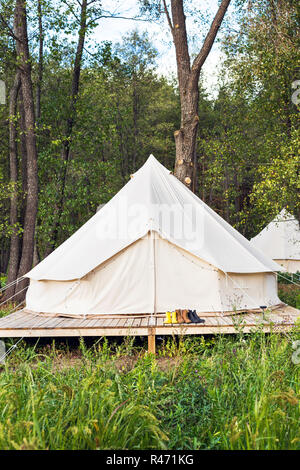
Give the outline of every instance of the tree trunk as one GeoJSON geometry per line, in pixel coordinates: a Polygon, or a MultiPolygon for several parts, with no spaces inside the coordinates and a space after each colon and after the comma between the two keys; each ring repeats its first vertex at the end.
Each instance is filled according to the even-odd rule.
{"type": "Polygon", "coordinates": [[[22,193],[24,196],[24,200],[22,201],[21,212],[21,218],[22,226],[24,226],[25,215],[26,203],[25,197],[27,193],[27,157],[26,134],[25,113],[24,106],[22,88],[21,88],[19,93],[20,97],[19,102],[19,111],[20,117],[19,121],[20,131],[20,144],[21,162],[22,184],[22,193]]]}
{"type": "Polygon", "coordinates": [[[63,208],[65,193],[67,174],[68,160],[69,162],[73,127],[75,122],[76,114],[76,105],[79,89],[82,58],[86,32],[87,24],[87,0],[83,0],[81,4],[80,24],[77,47],[73,72],[71,94],[70,110],[68,119],[67,120],[66,133],[63,145],[62,154],[62,159],[64,163],[63,170],[61,191],[57,207],[58,214],[53,233],[53,249],[54,249],[58,238],[58,234],[63,208]]]}
{"type": "Polygon", "coordinates": [[[138,126],[138,98],[137,83],[137,79],[136,72],[134,72],[133,75],[133,80],[132,84],[133,88],[132,95],[132,100],[133,122],[133,137],[134,141],[133,148],[133,152],[132,167],[133,171],[136,171],[136,167],[138,150],[138,133],[139,135],[138,126]]]}
{"type": "MultiPolygon", "coordinates": [[[[42,4],[42,0],[37,0],[38,18],[39,40],[39,46],[38,69],[38,76],[36,86],[36,102],[35,113],[37,125],[39,123],[41,116],[41,95],[43,76],[43,69],[44,47],[44,36],[43,27],[42,4]]],[[[33,262],[33,266],[36,266],[39,262],[39,256],[37,242],[37,225],[35,228],[34,247],[33,262]]]]}
{"type": "Polygon", "coordinates": [[[194,177],[194,165],[196,149],[197,134],[199,118],[198,117],[198,105],[199,93],[198,86],[194,86],[192,90],[187,90],[183,95],[183,99],[181,99],[181,125],[179,130],[174,133],[176,149],[175,176],[187,186],[191,188],[194,177]]]}
{"type": "Polygon", "coordinates": [[[199,121],[198,112],[199,88],[199,76],[203,65],[211,49],[230,2],[230,0],[222,0],[220,5],[199,53],[191,64],[188,46],[183,0],[171,0],[171,16],[167,8],[166,1],[163,0],[164,9],[173,38],[176,53],[177,71],[180,96],[181,110],[181,120],[180,129],[174,132],[175,139],[176,151],[175,169],[174,173],[177,178],[184,183],[187,187],[192,188],[195,177],[196,163],[196,151],[197,133],[199,121]]]}
{"type": "MultiPolygon", "coordinates": [[[[9,113],[9,147],[10,169],[10,181],[13,185],[10,200],[10,224],[12,227],[12,233],[10,239],[9,264],[7,276],[7,284],[9,284],[13,281],[16,280],[19,266],[19,254],[20,242],[17,229],[18,217],[18,191],[17,187],[18,179],[18,168],[17,145],[17,131],[16,126],[17,100],[19,91],[21,84],[20,70],[17,70],[12,88],[10,92],[9,113]]],[[[13,296],[15,292],[15,285],[6,290],[4,299],[6,300],[13,296]]]]}
{"type": "MultiPolygon", "coordinates": [[[[16,0],[15,17],[14,25],[15,35],[17,37],[16,44],[17,59],[21,74],[21,84],[24,110],[26,151],[27,155],[27,165],[26,169],[27,183],[26,206],[25,210],[24,227],[22,245],[22,251],[18,274],[18,278],[27,273],[32,268],[34,245],[34,239],[38,199],[37,151],[36,142],[33,91],[31,75],[31,65],[29,51],[27,29],[26,4],[26,0],[16,0]]],[[[24,280],[17,287],[18,292],[27,286],[28,281],[24,280]]],[[[24,290],[16,300],[21,301],[25,296],[24,290]]]]}
{"type": "Polygon", "coordinates": [[[39,122],[41,115],[41,91],[43,76],[43,59],[44,37],[43,29],[42,14],[42,0],[37,0],[38,12],[39,37],[39,48],[38,71],[38,77],[36,87],[36,121],[39,122]]]}

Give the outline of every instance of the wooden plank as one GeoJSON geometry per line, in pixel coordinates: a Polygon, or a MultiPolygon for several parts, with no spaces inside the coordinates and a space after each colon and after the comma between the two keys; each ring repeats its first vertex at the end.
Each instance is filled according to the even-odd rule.
{"type": "Polygon", "coordinates": [[[88,326],[89,327],[98,327],[96,328],[101,327],[105,324],[105,320],[108,320],[106,319],[101,319],[97,318],[99,319],[90,320],[90,322],[88,326]]]}
{"type": "Polygon", "coordinates": [[[241,322],[241,326],[245,325],[256,326],[257,322],[257,316],[256,318],[255,314],[243,314],[242,316],[237,319],[236,325],[239,325],[239,322],[241,322]]]}
{"type": "Polygon", "coordinates": [[[283,309],[278,309],[273,312],[281,316],[286,316],[295,317],[299,316],[299,312],[294,312],[293,310],[283,309]]]}
{"type": "Polygon", "coordinates": [[[234,326],[235,324],[235,319],[232,318],[232,316],[222,316],[222,320],[223,320],[225,325],[230,326],[234,326]]]}
{"type": "Polygon", "coordinates": [[[130,328],[133,326],[133,321],[135,320],[131,318],[127,318],[126,320],[125,327],[130,328]]]}
{"type": "MultiPolygon", "coordinates": [[[[278,316],[278,320],[279,319],[287,320],[294,323],[300,316],[300,311],[291,306],[287,306],[285,307],[284,307],[274,310],[271,315],[275,315],[278,316]]],[[[277,317],[273,317],[274,319],[277,317]]]]}
{"type": "MultiPolygon", "coordinates": [[[[277,310],[280,311],[288,314],[295,315],[297,317],[299,317],[300,313],[300,310],[294,307],[290,306],[286,306],[279,309],[277,310]]],[[[276,310],[275,310],[276,313],[278,311],[276,310]]]]}
{"type": "Polygon", "coordinates": [[[141,318],[137,318],[136,320],[135,318],[132,326],[135,327],[139,328],[138,327],[140,326],[142,318],[141,320],[141,318]]]}
{"type": "Polygon", "coordinates": [[[118,318],[117,317],[116,322],[114,326],[115,328],[119,328],[119,324],[120,325],[124,323],[124,319],[122,318],[118,318]]]}
{"type": "Polygon", "coordinates": [[[20,318],[24,317],[24,314],[22,310],[8,315],[0,319],[0,328],[5,325],[9,324],[20,318]]]}
{"type": "MultiPolygon", "coordinates": [[[[222,316],[218,316],[216,317],[215,318],[216,324],[219,326],[228,326],[229,323],[222,316]]],[[[232,322],[230,324],[232,327],[232,322]]]]}
{"type": "Polygon", "coordinates": [[[272,313],[268,315],[269,320],[276,324],[281,323],[285,322],[284,321],[283,317],[282,316],[272,312],[272,313]]]}
{"type": "Polygon", "coordinates": [[[78,325],[77,323],[76,327],[80,327],[84,328],[89,326],[88,325],[93,322],[94,322],[94,318],[93,320],[89,320],[85,318],[80,318],[82,319],[78,319],[78,325]]]}
{"type": "Polygon", "coordinates": [[[148,333],[148,352],[151,353],[155,355],[156,353],[156,349],[155,332],[155,328],[149,328],[148,333]]]}
{"type": "Polygon", "coordinates": [[[166,317],[158,317],[157,320],[156,326],[163,326],[165,318],[166,317]]]}
{"type": "Polygon", "coordinates": [[[35,317],[36,318],[32,318],[32,320],[29,325],[23,324],[23,320],[20,326],[22,329],[31,327],[33,329],[42,327],[45,328],[52,328],[57,326],[62,322],[62,318],[60,317],[50,318],[52,317],[41,318],[43,317],[39,318],[35,317]]]}
{"type": "MultiPolygon", "coordinates": [[[[183,330],[181,334],[192,335],[218,334],[222,333],[223,334],[235,334],[237,329],[233,326],[209,326],[205,327],[201,326],[196,326],[198,327],[190,328],[188,327],[185,331],[183,330]]],[[[175,335],[179,334],[178,329],[172,328],[164,328],[156,327],[156,335],[175,335]]],[[[243,327],[243,331],[246,333],[252,332],[254,327],[250,325],[243,327]]],[[[270,332],[270,326],[265,326],[262,328],[264,332],[270,332]]],[[[292,327],[285,326],[277,331],[284,331],[292,327]]]]}
{"type": "Polygon", "coordinates": [[[10,318],[17,317],[21,315],[24,315],[24,311],[22,308],[18,310],[11,313],[9,313],[6,315],[0,318],[0,322],[2,322],[8,320],[10,318]]]}
{"type": "Polygon", "coordinates": [[[88,320],[87,319],[85,324],[73,326],[76,327],[85,327],[89,328],[93,327],[97,328],[104,327],[111,327],[113,321],[115,324],[118,320],[119,319],[105,318],[98,318],[96,319],[88,320]]]}
{"type": "MultiPolygon", "coordinates": [[[[46,337],[73,336],[141,336],[145,335],[149,336],[149,329],[153,328],[149,323],[150,316],[118,316],[106,318],[93,318],[85,319],[82,317],[75,318],[59,317],[45,317],[43,314],[37,315],[21,310],[0,319],[0,337],[35,337],[42,336],[46,337]]],[[[169,335],[173,334],[178,335],[212,334],[221,333],[228,334],[237,332],[231,316],[225,316],[217,315],[213,317],[205,317],[205,324],[176,324],[164,325],[165,315],[155,317],[156,323],[155,335],[169,335]]],[[[282,321],[287,316],[291,317],[293,321],[300,316],[300,311],[291,307],[277,309],[266,316],[275,322],[279,320],[283,323],[277,324],[276,332],[285,331],[291,327],[291,321],[287,322],[282,321]]],[[[261,312],[255,313],[242,314],[242,318],[245,324],[243,327],[243,332],[250,332],[258,323],[263,324],[263,331],[268,332],[271,328],[267,320],[263,321],[261,312]]],[[[151,342],[151,349],[153,345],[151,342]]]]}
{"type": "Polygon", "coordinates": [[[111,322],[111,327],[117,327],[117,325],[119,321],[119,320],[117,317],[116,319],[112,319],[111,322]]]}
{"type": "Polygon", "coordinates": [[[98,328],[57,328],[49,329],[45,328],[29,329],[15,329],[6,329],[0,330],[0,337],[4,338],[7,337],[63,337],[96,336],[148,336],[148,328],[132,329],[98,328]]]}
{"type": "Polygon", "coordinates": [[[102,325],[100,326],[104,327],[109,328],[107,327],[111,328],[111,321],[113,320],[109,319],[104,319],[102,325]]]}
{"type": "MultiPolygon", "coordinates": [[[[30,328],[34,328],[42,326],[44,327],[47,324],[55,324],[59,321],[60,317],[43,317],[43,315],[37,315],[26,313],[25,312],[23,318],[18,318],[13,327],[23,329],[30,328]]],[[[11,324],[10,327],[12,327],[11,324]]]]}
{"type": "Polygon", "coordinates": [[[14,328],[27,329],[32,328],[43,320],[43,317],[42,319],[38,316],[30,315],[25,313],[23,317],[17,319],[7,326],[9,328],[14,328]]]}
{"type": "Polygon", "coordinates": [[[65,320],[61,317],[57,317],[53,318],[49,317],[47,318],[41,319],[39,323],[37,323],[35,327],[38,328],[42,327],[45,328],[52,328],[57,326],[63,322],[65,320]]]}
{"type": "Polygon", "coordinates": [[[82,322],[81,326],[85,328],[90,327],[98,320],[94,318],[88,318],[90,319],[86,319],[82,322]]]}
{"type": "MultiPolygon", "coordinates": [[[[71,319],[62,317],[55,317],[57,318],[53,318],[41,325],[36,326],[39,327],[43,326],[43,328],[55,328],[60,327],[60,329],[63,325],[72,326],[71,319]]],[[[75,319],[75,323],[76,325],[76,321],[75,319]]]]}
{"type": "Polygon", "coordinates": [[[270,323],[266,318],[265,316],[265,319],[261,313],[255,314],[255,313],[249,315],[249,320],[252,321],[253,325],[258,326],[266,325],[270,325],[270,323]]]}
{"type": "Polygon", "coordinates": [[[216,324],[215,317],[205,317],[205,323],[200,325],[204,326],[202,327],[211,326],[215,326],[216,324]]]}
{"type": "Polygon", "coordinates": [[[288,323],[295,324],[296,320],[297,320],[297,316],[293,315],[286,314],[282,313],[284,314],[280,314],[280,316],[285,323],[288,323]]]}
{"type": "Polygon", "coordinates": [[[190,327],[186,326],[185,328],[175,328],[171,327],[157,327],[156,330],[156,335],[175,335],[179,334],[186,335],[192,334],[190,335],[198,334],[202,335],[203,334],[214,334],[218,333],[218,327],[214,326],[200,326],[190,327]]]}
{"type": "Polygon", "coordinates": [[[124,328],[126,323],[126,318],[121,318],[123,319],[119,319],[119,321],[117,325],[117,328],[124,328]]]}
{"type": "Polygon", "coordinates": [[[146,327],[148,324],[148,319],[149,318],[146,317],[142,318],[141,323],[141,325],[139,326],[146,327]]]}
{"type": "MultiPolygon", "coordinates": [[[[65,328],[47,328],[39,327],[41,328],[28,329],[16,328],[18,329],[10,328],[4,329],[0,331],[0,336],[5,337],[62,337],[95,336],[149,336],[149,329],[141,327],[137,328],[65,328]]],[[[176,335],[215,334],[222,333],[227,334],[236,333],[236,330],[234,326],[200,326],[195,325],[194,327],[187,326],[183,327],[158,327],[154,330],[156,335],[176,335]]],[[[293,327],[286,325],[279,326],[277,332],[286,331],[293,327]]],[[[249,325],[243,328],[244,333],[253,331],[253,326],[249,325]]],[[[269,332],[271,326],[267,325],[263,327],[263,332],[269,332]]]]}

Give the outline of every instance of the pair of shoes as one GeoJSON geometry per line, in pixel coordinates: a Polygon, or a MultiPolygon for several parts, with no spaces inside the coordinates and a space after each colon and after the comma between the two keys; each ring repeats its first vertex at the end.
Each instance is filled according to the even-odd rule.
{"type": "Polygon", "coordinates": [[[171,311],[173,312],[167,311],[166,314],[166,321],[165,319],[164,324],[174,324],[178,323],[177,318],[176,311],[171,311]]]}
{"type": "MultiPolygon", "coordinates": [[[[179,309],[177,310],[176,311],[177,315],[178,323],[185,323],[187,324],[197,322],[194,318],[190,316],[190,312],[192,312],[191,310],[185,309],[179,309]]],[[[197,315],[196,316],[198,319],[197,315]]]]}
{"type": "Polygon", "coordinates": [[[205,323],[205,320],[200,318],[199,317],[196,312],[196,310],[189,310],[188,313],[189,319],[190,317],[191,322],[196,323],[205,323]]]}
{"type": "Polygon", "coordinates": [[[181,310],[182,314],[183,322],[186,323],[191,323],[191,321],[188,315],[188,311],[189,313],[188,309],[183,309],[185,310],[181,310]]]}

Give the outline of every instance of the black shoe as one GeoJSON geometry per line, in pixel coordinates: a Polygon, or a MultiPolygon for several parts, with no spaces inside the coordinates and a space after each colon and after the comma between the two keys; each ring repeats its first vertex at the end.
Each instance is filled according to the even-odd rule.
{"type": "Polygon", "coordinates": [[[193,323],[205,323],[205,320],[200,318],[199,317],[196,313],[196,310],[192,310],[194,311],[191,311],[191,315],[193,319],[192,318],[193,323]]]}
{"type": "Polygon", "coordinates": [[[205,323],[205,319],[200,318],[196,313],[195,309],[194,312],[194,313],[199,323],[205,323]]]}
{"type": "Polygon", "coordinates": [[[188,314],[187,314],[189,319],[190,319],[192,323],[195,323],[195,318],[194,320],[193,312],[192,310],[188,310],[188,314]]]}

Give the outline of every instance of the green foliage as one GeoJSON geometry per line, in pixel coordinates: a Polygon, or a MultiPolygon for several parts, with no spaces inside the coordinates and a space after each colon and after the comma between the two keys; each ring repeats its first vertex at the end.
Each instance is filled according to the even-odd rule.
{"type": "Polygon", "coordinates": [[[278,295],[281,301],[293,307],[300,309],[300,290],[299,283],[298,281],[298,286],[283,284],[285,283],[281,282],[285,280],[281,279],[280,278],[280,282],[278,286],[278,295]]]}
{"type": "Polygon", "coordinates": [[[0,273],[0,288],[1,288],[5,287],[6,283],[7,276],[5,275],[1,275],[0,273]]]}
{"type": "MultiPolygon", "coordinates": [[[[36,234],[38,255],[41,259],[72,234],[94,214],[98,205],[108,202],[152,153],[168,168],[173,169],[175,155],[174,132],[180,126],[180,107],[176,81],[157,75],[157,52],[146,33],[130,32],[115,46],[106,41],[96,45],[91,34],[102,11],[100,1],[89,5],[87,34],[81,71],[79,92],[76,102],[76,117],[72,132],[70,158],[67,165],[61,155],[70,111],[70,96],[78,27],[79,5],[77,1],[52,3],[42,0],[44,35],[43,75],[41,101],[41,117],[37,125],[39,183],[39,204],[36,234]],[[58,205],[63,191],[65,168],[66,174],[62,212],[58,205]],[[59,217],[59,233],[54,241],[54,231],[59,217]]],[[[298,218],[300,213],[299,142],[299,107],[291,101],[293,79],[299,79],[297,66],[299,21],[296,2],[267,2],[260,0],[250,2],[246,10],[244,0],[237,0],[234,11],[234,33],[228,24],[222,37],[226,59],[220,75],[220,85],[216,98],[209,98],[204,87],[200,85],[196,193],[218,213],[248,238],[255,236],[284,206],[298,218]]],[[[9,183],[8,106],[0,106],[0,119],[4,124],[0,130],[0,207],[1,271],[7,271],[9,242],[13,227],[9,223],[9,199],[12,189],[9,183]]],[[[0,55],[0,79],[5,79],[8,95],[15,75],[15,45],[1,22],[0,55]]],[[[199,47],[199,22],[205,25],[211,16],[205,10],[196,12],[193,5],[186,3],[191,51],[195,39],[199,47]],[[195,38],[192,31],[196,27],[195,38]]],[[[19,134],[18,139],[19,180],[18,185],[19,222],[17,228],[21,239],[24,214],[24,183],[22,179],[22,155],[19,134]]],[[[164,21],[160,2],[140,1],[141,13],[154,20],[164,21]]],[[[38,34],[30,34],[33,82],[35,87],[38,80],[38,34]]],[[[28,22],[30,31],[38,31],[37,2],[28,1],[28,22]]],[[[12,25],[14,2],[10,0],[0,6],[3,15],[12,25]]],[[[19,130],[19,113],[15,120],[19,130]]]]}
{"type": "MultiPolygon", "coordinates": [[[[141,36],[135,31],[113,50],[107,43],[85,62],[81,75],[80,91],[76,104],[77,114],[71,142],[71,159],[68,163],[64,203],[57,245],[67,238],[89,218],[95,213],[98,205],[109,201],[120,188],[129,180],[129,176],[143,163],[149,154],[153,153],[170,165],[167,156],[174,153],[174,143],[172,137],[175,127],[177,117],[174,113],[174,103],[177,99],[173,86],[163,78],[158,78],[152,70],[156,53],[146,35],[141,36]]],[[[40,183],[38,225],[38,249],[42,258],[51,246],[53,230],[57,216],[57,202],[60,196],[61,186],[61,176],[64,170],[64,164],[60,156],[68,110],[68,99],[71,75],[70,70],[63,66],[63,56],[54,56],[51,52],[45,63],[45,93],[42,104],[42,124],[39,137],[39,179],[40,183]]]]}
{"type": "Polygon", "coordinates": [[[159,346],[157,360],[152,355],[144,354],[129,341],[115,347],[104,338],[89,348],[82,340],[77,350],[66,345],[24,346],[16,349],[7,361],[0,375],[0,448],[5,449],[249,449],[255,450],[300,449],[299,420],[299,367],[292,362],[292,340],[299,338],[299,330],[285,335],[271,334],[267,336],[258,330],[252,334],[227,337],[220,335],[213,340],[201,338],[181,337],[178,342],[171,338],[159,346]]]}
{"type": "Polygon", "coordinates": [[[224,72],[228,78],[227,85],[233,95],[246,102],[244,118],[237,121],[235,134],[236,142],[233,147],[237,155],[247,156],[241,145],[237,145],[239,134],[248,147],[248,162],[243,173],[245,192],[239,216],[238,227],[245,227],[244,232],[251,238],[285,206],[298,217],[300,207],[299,190],[299,110],[297,105],[292,102],[292,82],[298,78],[298,67],[299,15],[297,15],[297,4],[294,0],[287,2],[268,2],[258,0],[252,2],[247,10],[239,10],[237,16],[238,31],[227,35],[224,45],[227,56],[224,72]]]}
{"type": "MultiPolygon", "coordinates": [[[[295,272],[297,273],[290,273],[284,272],[278,273],[279,279],[279,283],[289,285],[294,282],[295,283],[300,284],[300,271],[295,272]]],[[[293,288],[293,286],[290,287],[293,288]]]]}

